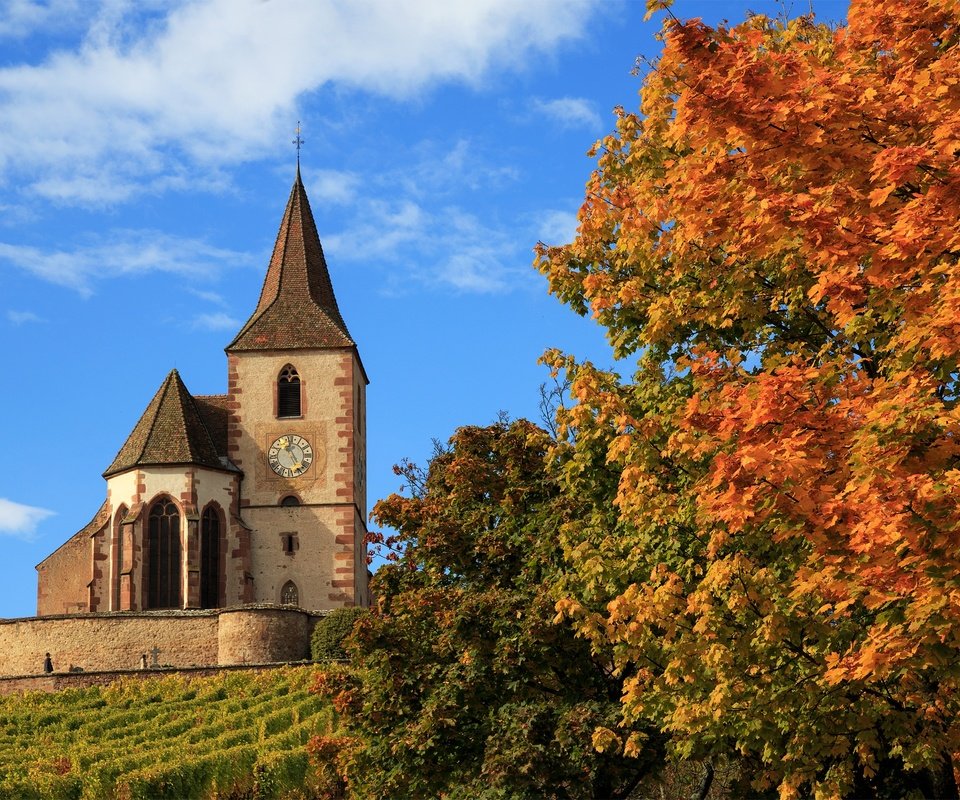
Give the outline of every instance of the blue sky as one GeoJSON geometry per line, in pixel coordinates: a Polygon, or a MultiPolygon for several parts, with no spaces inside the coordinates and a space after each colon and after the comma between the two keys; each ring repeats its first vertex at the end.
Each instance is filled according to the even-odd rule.
{"type": "MultiPolygon", "coordinates": [[[[371,379],[368,398],[370,504],[400,487],[391,465],[406,457],[425,462],[434,438],[446,439],[459,424],[489,424],[500,410],[538,420],[538,386],[549,378],[536,359],[549,346],[607,365],[612,361],[601,330],[547,296],[544,280],[530,267],[534,243],[568,241],[592,162],[584,153],[613,126],[613,107],[636,108],[640,79],[631,74],[637,56],[656,57],[658,19],[645,23],[642,0],[165,0],[0,0],[0,342],[5,360],[0,375],[0,617],[35,614],[36,564],[91,519],[104,498],[104,471],[168,371],[175,366],[194,395],[226,390],[225,346],[248,317],[256,301],[295,169],[294,129],[302,123],[302,170],[342,311],[371,379]]],[[[776,15],[785,6],[768,0],[677,0],[676,16],[740,21],[748,10],[776,15]]],[[[819,18],[838,22],[847,13],[844,0],[813,0],[819,18]]],[[[809,10],[809,0],[785,4],[791,16],[809,10]]]]}

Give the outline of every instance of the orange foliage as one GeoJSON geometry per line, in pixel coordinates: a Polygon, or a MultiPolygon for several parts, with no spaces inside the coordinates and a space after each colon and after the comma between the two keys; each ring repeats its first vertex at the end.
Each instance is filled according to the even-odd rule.
{"type": "Polygon", "coordinates": [[[574,488],[581,479],[573,467],[602,439],[609,463],[619,467],[618,520],[634,537],[632,556],[613,589],[590,572],[623,556],[625,543],[605,544],[596,531],[567,532],[567,554],[582,574],[561,610],[583,621],[583,633],[618,645],[621,668],[637,670],[624,702],[624,723],[656,713],[685,741],[686,754],[709,751],[720,740],[761,761],[758,784],[777,784],[786,798],[810,784],[826,797],[867,787],[894,757],[907,772],[936,771],[944,753],[960,751],[957,663],[960,655],[960,135],[960,5],[954,0],[852,0],[848,24],[832,30],[807,17],[784,22],[756,16],[733,28],[670,20],[664,25],[664,53],[645,78],[640,115],[619,111],[616,133],[599,142],[575,242],[562,248],[539,248],[538,264],[558,296],[605,325],[618,356],[639,354],[640,370],[632,385],[553,353],[549,363],[571,371],[576,406],[562,416],[576,444],[557,453],[574,488]],[[687,551],[664,557],[663,536],[689,535],[687,551]]]}

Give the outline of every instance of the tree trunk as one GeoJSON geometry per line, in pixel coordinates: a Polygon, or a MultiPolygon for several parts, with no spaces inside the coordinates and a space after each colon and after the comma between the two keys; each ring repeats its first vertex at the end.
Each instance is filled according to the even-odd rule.
{"type": "Polygon", "coordinates": [[[714,766],[710,760],[705,763],[705,771],[697,791],[693,797],[693,800],[705,800],[710,791],[714,777],[714,766]]]}
{"type": "Polygon", "coordinates": [[[960,795],[955,778],[954,765],[952,757],[950,753],[944,752],[940,764],[940,768],[938,772],[932,772],[933,784],[933,796],[942,800],[960,800],[960,795]]]}

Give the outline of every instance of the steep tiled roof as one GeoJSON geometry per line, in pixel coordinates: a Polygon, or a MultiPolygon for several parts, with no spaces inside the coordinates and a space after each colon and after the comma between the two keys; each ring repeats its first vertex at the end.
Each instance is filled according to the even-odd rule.
{"type": "Polygon", "coordinates": [[[283,217],[258,304],[253,314],[226,350],[238,351],[285,349],[353,347],[354,343],[339,311],[311,209],[298,169],[295,181],[283,217]]]}
{"type": "Polygon", "coordinates": [[[193,396],[202,420],[210,435],[218,454],[225,454],[227,450],[228,412],[226,405],[229,399],[227,395],[211,395],[207,396],[193,396]]]}
{"type": "Polygon", "coordinates": [[[173,370],[166,378],[108,469],[103,473],[105,477],[139,466],[192,464],[220,469],[235,469],[222,459],[195,400],[188,392],[177,371],[173,370]]]}

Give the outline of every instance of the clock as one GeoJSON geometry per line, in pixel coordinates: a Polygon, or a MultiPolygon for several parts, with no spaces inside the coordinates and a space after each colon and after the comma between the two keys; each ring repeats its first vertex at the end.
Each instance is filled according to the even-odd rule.
{"type": "Polygon", "coordinates": [[[270,445],[267,456],[269,465],[276,474],[285,478],[294,478],[303,475],[309,468],[313,462],[314,456],[313,450],[309,442],[301,436],[294,434],[286,434],[279,437],[270,445]]]}

